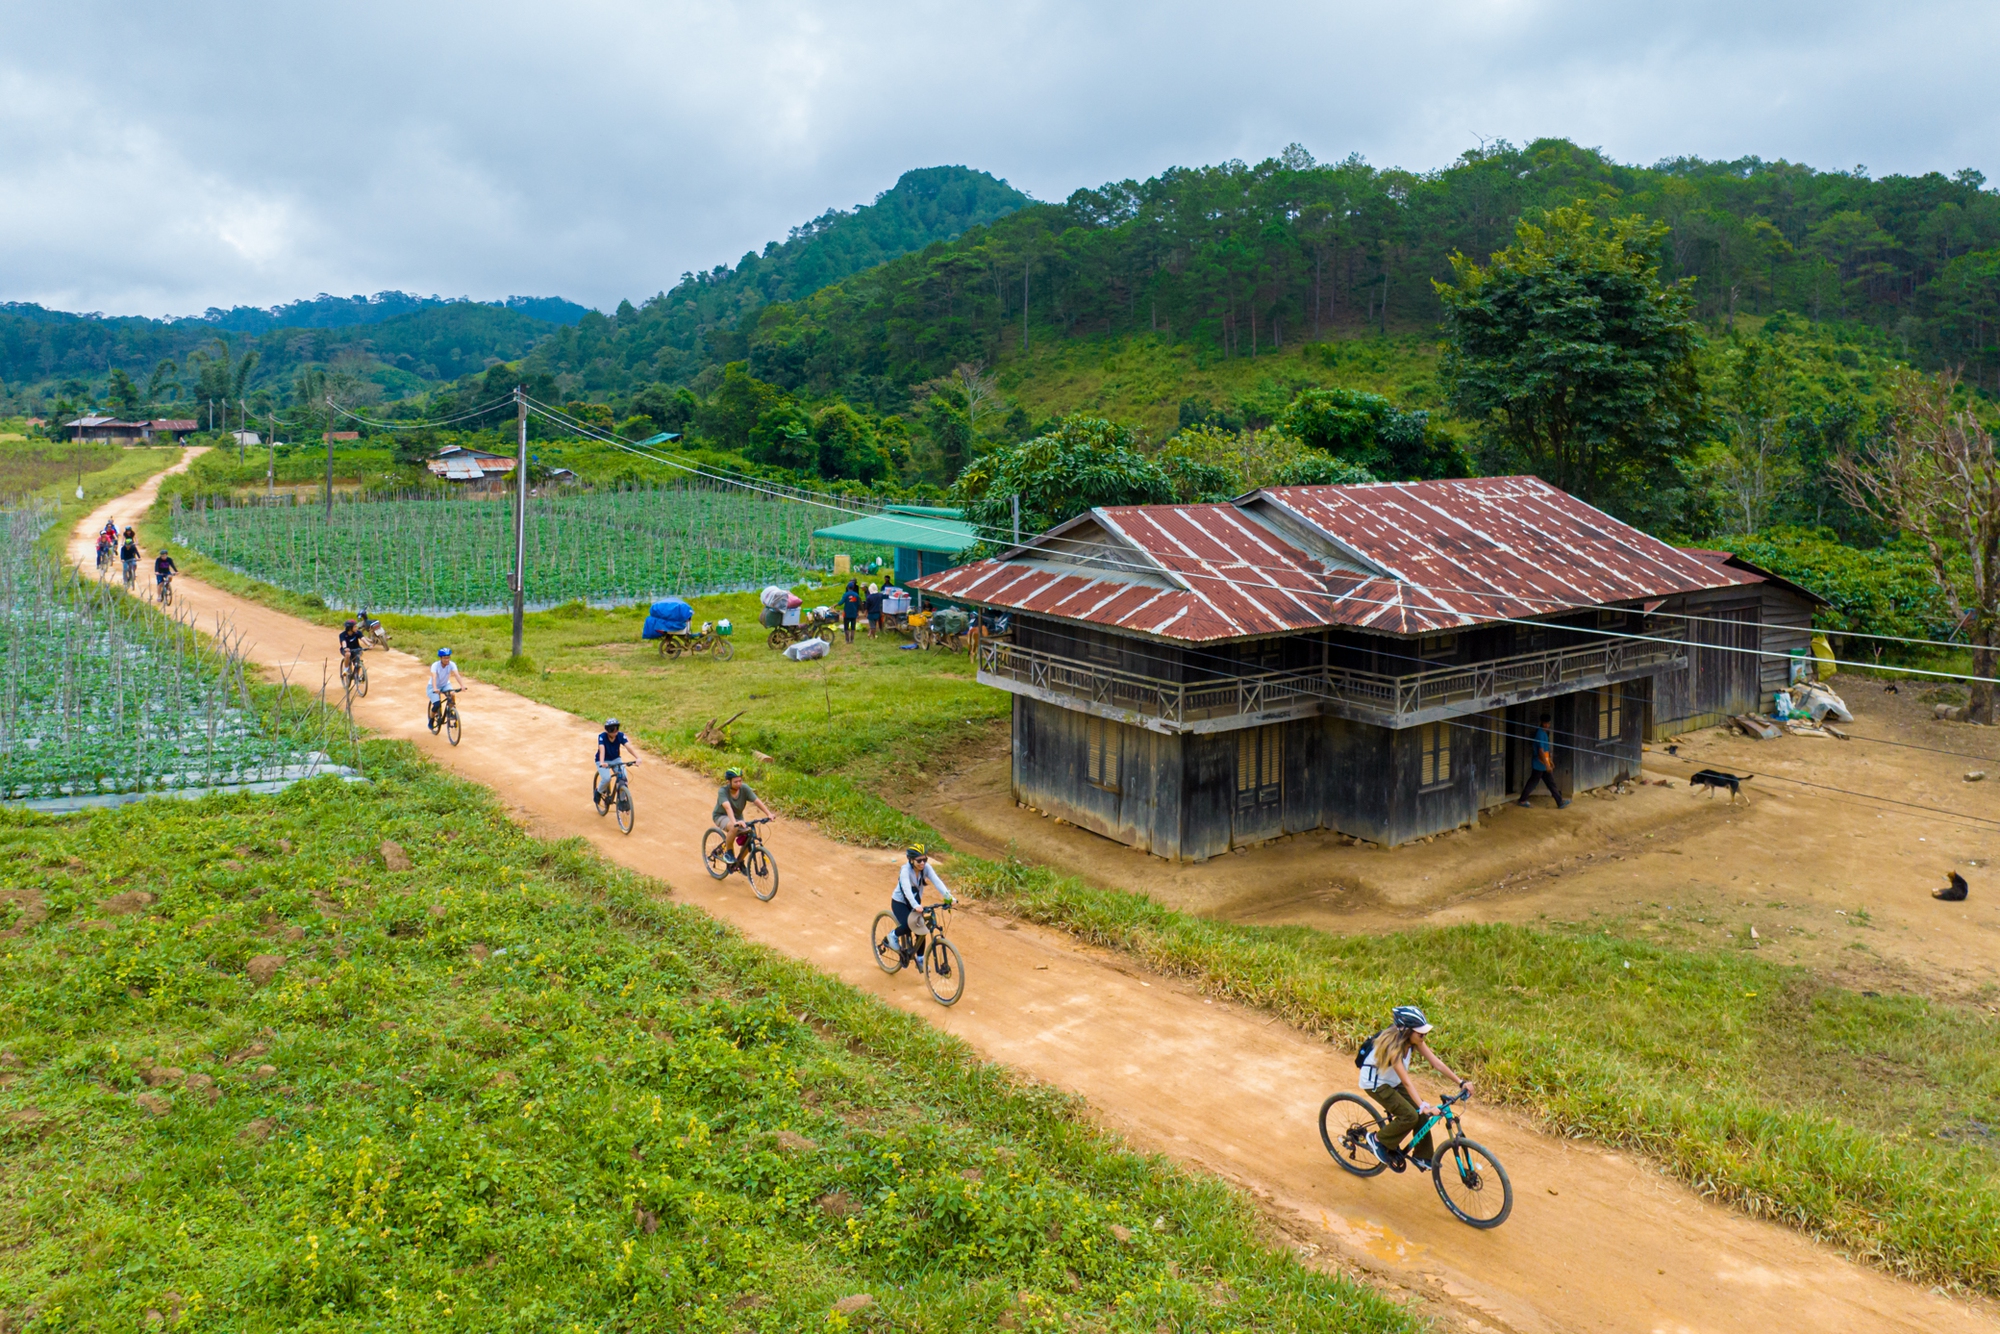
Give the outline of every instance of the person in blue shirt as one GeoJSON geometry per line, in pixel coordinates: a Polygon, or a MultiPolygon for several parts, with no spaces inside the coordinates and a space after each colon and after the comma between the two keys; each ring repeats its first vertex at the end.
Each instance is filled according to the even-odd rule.
{"type": "Polygon", "coordinates": [[[1549,793],[1555,800],[1559,809],[1567,807],[1571,801],[1563,797],[1553,777],[1553,764],[1552,715],[1543,713],[1531,739],[1531,771],[1517,804],[1523,807],[1531,806],[1530,799],[1538,783],[1545,785],[1549,793]]]}
{"type": "Polygon", "coordinates": [[[626,765],[640,763],[641,759],[615,716],[605,720],[604,729],[598,736],[595,763],[597,772],[593,788],[593,802],[612,784],[614,773],[622,776],[626,765]]]}

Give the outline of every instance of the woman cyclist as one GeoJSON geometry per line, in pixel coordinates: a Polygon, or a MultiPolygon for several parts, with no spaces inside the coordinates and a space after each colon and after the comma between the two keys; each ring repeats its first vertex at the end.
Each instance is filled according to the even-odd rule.
{"type": "MultiPolygon", "coordinates": [[[[1397,1146],[1437,1110],[1413,1084],[1407,1064],[1409,1053],[1415,1049],[1441,1074],[1459,1084],[1462,1090],[1471,1090],[1470,1082],[1459,1076],[1431,1050],[1424,1038],[1432,1029],[1420,1008],[1404,1005],[1392,1010],[1393,1025],[1372,1037],[1360,1065],[1360,1087],[1382,1106],[1390,1119],[1378,1134],[1371,1131],[1366,1139],[1370,1149],[1381,1162],[1399,1172],[1404,1170],[1406,1155],[1397,1146]]],[[[1408,1154],[1421,1172],[1430,1170],[1434,1158],[1428,1130],[1408,1154]]]]}
{"type": "Polygon", "coordinates": [[[901,962],[905,966],[914,958],[922,957],[924,950],[924,936],[912,932],[920,931],[922,923],[923,891],[926,884],[934,886],[947,906],[955,903],[955,898],[932,867],[924,844],[906,847],[906,864],[899,872],[896,888],[892,893],[891,908],[897,924],[895,935],[901,962]]]}

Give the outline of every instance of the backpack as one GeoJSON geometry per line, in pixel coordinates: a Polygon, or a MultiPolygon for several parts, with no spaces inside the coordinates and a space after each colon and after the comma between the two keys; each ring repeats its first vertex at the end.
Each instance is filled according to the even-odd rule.
{"type": "Polygon", "coordinates": [[[1356,1068],[1363,1068],[1372,1054],[1377,1040],[1385,1030],[1379,1030],[1361,1044],[1355,1059],[1356,1068]]]}

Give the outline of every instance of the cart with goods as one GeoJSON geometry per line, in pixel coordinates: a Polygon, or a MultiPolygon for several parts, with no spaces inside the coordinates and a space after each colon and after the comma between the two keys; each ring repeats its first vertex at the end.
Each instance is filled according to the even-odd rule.
{"type": "Polygon", "coordinates": [[[971,626],[971,619],[965,611],[957,607],[947,606],[931,611],[914,633],[915,640],[920,648],[964,651],[967,647],[967,636],[971,626]]]}
{"type": "Polygon", "coordinates": [[[680,599],[670,599],[652,604],[642,632],[642,638],[657,640],[662,658],[674,658],[704,652],[711,653],[718,661],[727,661],[733,654],[730,639],[734,628],[729,621],[703,622],[698,630],[692,626],[692,607],[680,599]]]}
{"type": "Polygon", "coordinates": [[[890,586],[883,590],[882,615],[882,626],[887,629],[913,630],[922,622],[913,618],[910,595],[904,590],[890,586]]]}
{"type": "Polygon", "coordinates": [[[760,615],[760,624],[769,631],[767,641],[773,649],[781,650],[809,638],[829,636],[837,618],[833,608],[823,606],[809,610],[803,607],[802,599],[783,587],[771,586],[764,589],[760,599],[764,608],[760,615]]]}

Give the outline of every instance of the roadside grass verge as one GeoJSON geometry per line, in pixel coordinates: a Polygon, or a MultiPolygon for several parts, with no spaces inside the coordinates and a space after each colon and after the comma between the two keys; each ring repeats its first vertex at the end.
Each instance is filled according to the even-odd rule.
{"type": "MultiPolygon", "coordinates": [[[[118,447],[108,450],[109,465],[83,476],[84,499],[76,500],[76,476],[72,473],[41,485],[30,494],[57,502],[55,523],[39,542],[41,549],[60,559],[63,555],[73,528],[88,512],[110,498],[129,492],[157,473],[179,461],[182,450],[178,447],[118,447]]],[[[136,525],[141,515],[115,515],[121,529],[136,525]]]]}
{"type": "Polygon", "coordinates": [[[247,1330],[977,1329],[1415,1331],[1412,1318],[1365,1287],[1308,1270],[1264,1241],[1248,1202],[1219,1183],[1117,1149],[1069,1098],[1011,1080],[926,1024],[760,946],[572,843],[548,844],[516,831],[486,794],[423,763],[403,744],[369,742],[370,787],[319,780],[274,797],[155,802],[61,820],[0,811],[0,863],[8,867],[0,991],[0,1304],[15,1329],[177,1328],[247,1330]]]}

